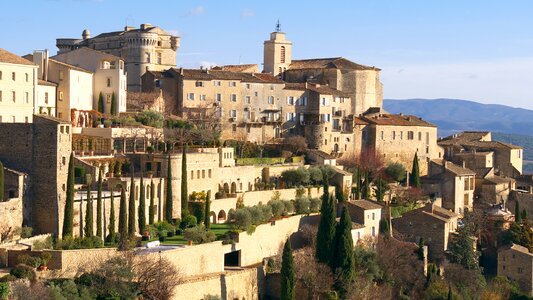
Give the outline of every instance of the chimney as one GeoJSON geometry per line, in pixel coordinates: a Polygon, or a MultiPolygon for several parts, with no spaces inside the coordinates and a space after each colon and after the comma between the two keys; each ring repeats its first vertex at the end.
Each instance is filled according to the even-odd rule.
{"type": "Polygon", "coordinates": [[[308,82],[306,80],[305,85],[305,89],[309,88],[308,87],[308,82]]]}
{"type": "Polygon", "coordinates": [[[442,164],[442,165],[444,168],[445,169],[446,169],[448,164],[447,160],[443,159],[442,164]]]}
{"type": "Polygon", "coordinates": [[[150,23],[143,23],[145,24],[141,24],[140,27],[141,30],[145,30],[149,29],[153,27],[150,23]]]}
{"type": "Polygon", "coordinates": [[[130,26],[125,26],[124,29],[124,31],[129,31],[134,29],[134,27],[130,26]]]}
{"type": "Polygon", "coordinates": [[[466,165],[464,159],[462,162],[462,167],[465,168],[466,168],[466,165]]]}
{"type": "Polygon", "coordinates": [[[183,68],[180,68],[179,71],[180,75],[184,75],[184,71],[183,68]]]}
{"type": "Polygon", "coordinates": [[[404,114],[403,113],[399,113],[400,116],[404,116],[404,114]]]}

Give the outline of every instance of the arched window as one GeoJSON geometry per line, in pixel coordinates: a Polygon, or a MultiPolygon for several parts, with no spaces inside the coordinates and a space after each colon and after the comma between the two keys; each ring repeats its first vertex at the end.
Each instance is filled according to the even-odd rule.
{"type": "Polygon", "coordinates": [[[286,49],[285,51],[285,46],[281,46],[281,51],[280,49],[281,54],[280,61],[281,63],[285,63],[285,55],[286,49]]]}
{"type": "Polygon", "coordinates": [[[145,59],[147,63],[150,63],[151,61],[150,53],[146,52],[145,55],[145,59]]]}

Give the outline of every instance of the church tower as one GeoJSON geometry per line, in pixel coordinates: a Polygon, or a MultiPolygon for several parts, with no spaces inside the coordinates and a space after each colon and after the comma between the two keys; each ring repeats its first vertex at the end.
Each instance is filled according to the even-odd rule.
{"type": "Polygon", "coordinates": [[[285,72],[291,63],[292,49],[292,42],[285,39],[285,33],[281,32],[281,27],[279,21],[276,26],[276,30],[270,34],[270,40],[264,41],[264,60],[263,71],[266,73],[270,73],[283,79],[284,70],[285,72]]]}

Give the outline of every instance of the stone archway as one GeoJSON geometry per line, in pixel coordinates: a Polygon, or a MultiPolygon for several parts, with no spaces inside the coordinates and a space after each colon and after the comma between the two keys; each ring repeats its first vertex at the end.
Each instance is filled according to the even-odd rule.
{"type": "Polygon", "coordinates": [[[216,213],[213,211],[212,210],[209,214],[209,217],[212,224],[217,224],[217,220],[218,221],[216,213]]]}
{"type": "Polygon", "coordinates": [[[216,223],[221,223],[222,221],[222,223],[226,221],[226,212],[224,210],[220,210],[218,214],[218,222],[216,223]]]}
{"type": "Polygon", "coordinates": [[[223,190],[226,194],[230,193],[229,185],[228,183],[224,183],[223,188],[223,190]]]}
{"type": "Polygon", "coordinates": [[[234,194],[237,192],[237,186],[235,182],[232,182],[231,185],[231,193],[234,194]]]}

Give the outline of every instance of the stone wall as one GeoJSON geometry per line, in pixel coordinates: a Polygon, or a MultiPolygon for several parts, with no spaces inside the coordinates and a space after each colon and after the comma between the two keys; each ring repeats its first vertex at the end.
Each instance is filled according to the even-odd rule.
{"type": "Polygon", "coordinates": [[[14,230],[22,227],[23,219],[23,211],[22,198],[15,198],[4,202],[0,202],[0,231],[9,230],[9,229],[14,230]]]}

